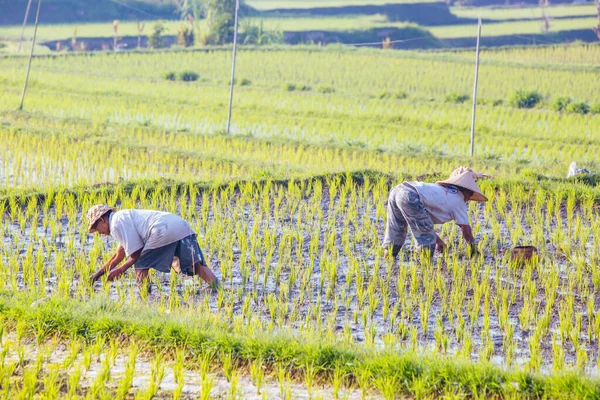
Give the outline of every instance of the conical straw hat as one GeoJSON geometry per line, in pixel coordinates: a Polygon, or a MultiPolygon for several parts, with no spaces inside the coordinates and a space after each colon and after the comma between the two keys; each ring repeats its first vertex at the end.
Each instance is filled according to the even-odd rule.
{"type": "Polygon", "coordinates": [[[99,205],[92,206],[88,211],[87,215],[88,223],[88,229],[91,233],[95,232],[95,229],[92,229],[93,225],[105,214],[109,211],[115,211],[117,210],[113,207],[103,204],[99,205]]]}
{"type": "Polygon", "coordinates": [[[466,171],[457,175],[453,175],[449,178],[443,181],[436,182],[437,184],[444,185],[452,185],[467,189],[474,193],[470,200],[481,202],[485,202],[489,200],[481,193],[481,190],[475,181],[472,171],[466,171]]]}

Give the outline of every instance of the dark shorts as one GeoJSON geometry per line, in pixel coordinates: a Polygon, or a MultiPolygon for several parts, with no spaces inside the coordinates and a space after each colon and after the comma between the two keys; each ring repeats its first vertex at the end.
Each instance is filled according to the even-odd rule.
{"type": "Polygon", "coordinates": [[[144,270],[152,268],[165,273],[171,272],[171,267],[175,256],[178,257],[181,270],[182,273],[190,276],[194,275],[194,265],[199,262],[203,265],[206,265],[205,259],[197,241],[197,236],[193,234],[178,241],[162,247],[154,249],[144,250],[135,264],[135,270],[144,270]]]}

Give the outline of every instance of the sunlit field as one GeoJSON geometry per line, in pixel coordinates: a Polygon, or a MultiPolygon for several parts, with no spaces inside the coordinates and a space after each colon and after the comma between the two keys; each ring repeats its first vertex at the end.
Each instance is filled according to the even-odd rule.
{"type": "Polygon", "coordinates": [[[599,172],[600,95],[597,45],[577,45],[481,52],[475,158],[468,157],[474,55],[464,52],[426,53],[315,47],[242,49],[238,55],[231,133],[225,133],[231,56],[228,50],[74,54],[35,57],[24,111],[18,111],[27,58],[11,56],[0,57],[0,316],[2,321],[0,381],[8,399],[56,392],[56,397],[125,398],[435,398],[599,398],[600,333],[600,227],[600,187],[596,177],[565,179],[570,161],[599,172]],[[121,281],[89,283],[89,277],[115,250],[116,242],[87,233],[86,210],[97,203],[174,212],[191,222],[210,266],[222,281],[222,289],[213,293],[203,282],[172,274],[152,273],[150,290],[137,288],[132,270],[121,281]],[[396,261],[386,257],[380,245],[384,230],[388,190],[406,179],[432,182],[446,176],[461,164],[494,176],[479,183],[490,202],[470,205],[470,218],[481,254],[471,258],[456,226],[446,225],[437,230],[450,247],[431,262],[422,261],[408,242],[396,261]],[[511,249],[517,245],[536,245],[539,254],[526,264],[511,259],[511,249]],[[514,101],[519,90],[537,91],[540,99],[529,109],[514,101]],[[165,80],[165,73],[197,72],[199,80],[188,82],[165,80]],[[558,97],[580,106],[556,109],[558,97]]]}

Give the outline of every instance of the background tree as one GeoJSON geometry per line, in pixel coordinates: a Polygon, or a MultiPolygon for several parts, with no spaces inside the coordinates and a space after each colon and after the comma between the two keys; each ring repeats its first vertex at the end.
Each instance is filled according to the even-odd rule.
{"type": "Polygon", "coordinates": [[[261,19],[258,23],[254,23],[251,19],[242,22],[242,28],[244,35],[243,43],[246,44],[258,45],[279,44],[284,42],[284,35],[283,31],[277,30],[266,30],[264,27],[264,21],[261,19]]]}
{"type": "Polygon", "coordinates": [[[152,30],[152,34],[148,38],[148,47],[153,49],[157,49],[162,47],[162,35],[166,28],[165,27],[163,21],[158,21],[154,23],[152,30]]]}
{"type": "Polygon", "coordinates": [[[189,47],[194,45],[195,38],[194,23],[194,18],[190,15],[188,18],[188,23],[182,23],[179,28],[177,34],[177,43],[185,47],[189,47]]]}
{"type": "Polygon", "coordinates": [[[177,4],[180,15],[182,19],[187,20],[191,18],[197,23],[201,23],[200,28],[201,33],[198,37],[200,44],[220,44],[229,43],[233,41],[234,32],[235,0],[177,0],[177,4]]]}

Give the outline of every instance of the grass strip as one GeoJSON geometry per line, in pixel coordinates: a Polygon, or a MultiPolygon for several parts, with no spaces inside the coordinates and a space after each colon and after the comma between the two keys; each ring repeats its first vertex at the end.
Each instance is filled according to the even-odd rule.
{"type": "Polygon", "coordinates": [[[268,182],[274,185],[287,186],[290,182],[315,181],[325,182],[329,180],[339,178],[342,183],[349,179],[360,185],[366,179],[374,180],[385,179],[391,184],[396,178],[390,174],[369,170],[358,170],[341,173],[328,173],[316,175],[301,175],[280,179],[269,178],[244,180],[237,179],[229,180],[220,180],[196,182],[187,182],[168,179],[135,180],[121,181],[116,183],[108,182],[86,185],[78,185],[71,187],[59,187],[46,190],[25,189],[21,190],[0,190],[0,201],[8,205],[11,199],[15,199],[17,204],[26,205],[30,199],[36,198],[39,202],[43,202],[48,196],[60,193],[64,195],[71,194],[76,198],[92,194],[108,195],[118,191],[128,195],[132,193],[136,188],[145,190],[149,195],[155,191],[174,190],[178,194],[191,185],[198,188],[200,194],[205,190],[216,190],[232,186],[236,190],[249,183],[259,186],[268,182]]]}
{"type": "Polygon", "coordinates": [[[48,298],[38,301],[27,294],[0,293],[0,316],[8,326],[19,324],[39,339],[56,335],[93,341],[100,337],[134,339],[168,351],[183,348],[189,353],[198,356],[209,353],[217,357],[230,356],[242,367],[257,359],[272,368],[285,366],[297,380],[304,376],[306,365],[316,369],[320,378],[329,383],[341,371],[346,377],[346,384],[351,385],[361,381],[369,387],[381,390],[385,396],[401,394],[413,397],[459,393],[467,396],[535,398],[575,398],[600,399],[600,381],[572,373],[546,376],[515,370],[508,370],[482,363],[425,356],[393,350],[363,348],[342,342],[330,343],[287,331],[269,332],[250,330],[245,326],[236,327],[228,325],[209,315],[193,314],[166,314],[143,305],[131,307],[103,298],[83,302],[70,299],[48,298]]]}
{"type": "MultiPolygon", "coordinates": [[[[16,204],[25,205],[34,198],[41,204],[47,197],[61,193],[65,195],[70,194],[76,197],[94,194],[109,195],[117,191],[130,195],[136,188],[145,190],[149,195],[154,192],[175,189],[176,193],[181,193],[186,187],[195,186],[201,194],[204,190],[216,190],[232,186],[236,190],[249,183],[259,186],[268,182],[274,185],[286,186],[291,182],[303,182],[320,181],[325,183],[329,180],[339,178],[342,183],[351,180],[360,185],[367,179],[371,181],[386,180],[389,187],[407,180],[415,180],[433,182],[447,177],[438,171],[423,177],[406,174],[394,175],[372,170],[356,170],[339,173],[329,173],[314,175],[301,174],[287,178],[275,179],[271,178],[242,180],[238,179],[195,182],[187,182],[170,179],[137,180],[121,181],[116,183],[108,182],[89,185],[79,185],[71,187],[59,187],[46,190],[25,189],[21,190],[0,190],[0,203],[4,202],[7,208],[13,200],[16,204]]],[[[600,175],[584,176],[569,178],[550,178],[539,174],[531,173],[520,176],[516,179],[489,179],[480,181],[479,185],[483,190],[488,189],[496,191],[503,190],[510,191],[516,189],[528,192],[540,189],[557,193],[564,199],[573,196],[577,200],[593,199],[595,204],[600,203],[600,175]]]]}

